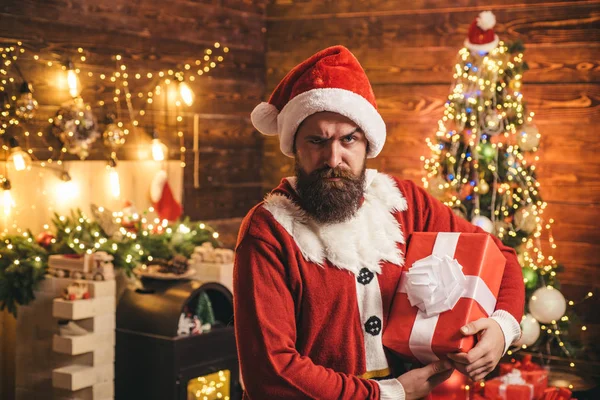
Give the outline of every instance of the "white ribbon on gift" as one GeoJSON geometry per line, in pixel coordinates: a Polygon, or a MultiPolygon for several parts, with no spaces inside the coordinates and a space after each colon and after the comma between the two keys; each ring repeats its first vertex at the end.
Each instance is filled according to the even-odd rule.
{"type": "Polygon", "coordinates": [[[512,371],[505,375],[499,378],[502,382],[499,388],[499,395],[503,400],[507,400],[507,387],[510,385],[524,385],[528,386],[530,390],[530,394],[529,399],[533,399],[534,389],[533,385],[528,383],[523,379],[521,375],[521,371],[517,369],[513,369],[512,371]]]}
{"type": "Polygon", "coordinates": [[[423,364],[428,364],[439,359],[434,353],[431,346],[435,329],[441,312],[452,310],[460,298],[471,298],[481,305],[488,316],[493,313],[496,303],[496,299],[484,280],[478,276],[464,275],[461,266],[454,257],[460,233],[447,233],[443,232],[437,234],[432,255],[417,261],[412,265],[408,272],[402,272],[398,293],[407,293],[411,305],[419,309],[409,339],[409,347],[414,356],[423,364]]]}

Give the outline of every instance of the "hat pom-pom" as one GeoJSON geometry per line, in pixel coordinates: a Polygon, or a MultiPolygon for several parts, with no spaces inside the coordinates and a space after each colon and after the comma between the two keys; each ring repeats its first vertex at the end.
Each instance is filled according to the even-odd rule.
{"type": "Polygon", "coordinates": [[[251,120],[255,128],[263,134],[271,136],[278,134],[277,119],[279,112],[277,108],[271,104],[266,102],[262,102],[255,107],[251,114],[251,120]]]}
{"type": "Polygon", "coordinates": [[[482,11],[477,18],[477,26],[483,30],[486,31],[493,28],[494,27],[496,23],[496,19],[494,14],[490,11],[482,11]]]}

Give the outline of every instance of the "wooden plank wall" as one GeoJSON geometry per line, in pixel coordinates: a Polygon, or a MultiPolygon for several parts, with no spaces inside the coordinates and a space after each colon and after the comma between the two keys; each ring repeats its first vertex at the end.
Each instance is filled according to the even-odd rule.
{"type": "MultiPolygon", "coordinates": [[[[457,0],[453,1],[420,0],[416,1],[357,0],[274,0],[267,9],[267,95],[289,69],[315,52],[329,45],[342,44],[350,48],[361,62],[371,80],[380,110],[388,127],[388,139],[382,154],[371,162],[371,167],[420,182],[423,171],[419,156],[428,154],[425,138],[433,136],[452,82],[452,69],[471,22],[480,11],[493,10],[497,18],[496,32],[504,40],[522,39],[526,45],[525,59],[532,69],[524,74],[523,92],[542,135],[538,172],[543,196],[549,205],[545,215],[556,220],[553,231],[558,247],[553,255],[567,267],[562,276],[563,290],[568,298],[578,298],[600,282],[600,232],[597,222],[600,217],[600,164],[596,122],[600,114],[600,24],[600,1],[457,0]]],[[[265,188],[274,187],[282,177],[293,173],[293,164],[280,153],[276,139],[266,138],[263,167],[265,188]]],[[[592,311],[594,303],[588,302],[583,311],[598,324],[600,318],[592,311]]]]}
{"type": "MultiPolygon", "coordinates": [[[[260,164],[262,156],[260,135],[253,130],[249,118],[252,109],[264,95],[265,67],[265,14],[266,0],[245,1],[229,0],[168,0],[164,1],[142,0],[77,0],[71,1],[49,0],[3,0],[0,4],[0,43],[22,41],[28,50],[23,59],[31,58],[33,52],[55,61],[77,52],[78,47],[84,48],[87,61],[75,65],[95,74],[91,78],[81,73],[84,100],[103,100],[112,105],[113,88],[108,80],[99,80],[99,73],[110,74],[115,68],[114,55],[121,54],[130,74],[180,68],[186,63],[192,64],[217,42],[232,49],[218,67],[190,84],[196,95],[195,104],[184,110],[182,126],[187,149],[184,176],[184,213],[195,219],[213,219],[241,217],[262,197],[260,164]],[[193,188],[193,114],[200,114],[199,134],[200,152],[200,189],[193,188]]],[[[66,73],[58,68],[49,68],[39,63],[24,61],[18,63],[26,77],[34,86],[40,109],[36,118],[28,128],[30,132],[45,131],[48,125],[47,119],[54,114],[61,103],[69,98],[63,79],[60,87],[60,76],[66,73]]],[[[179,159],[180,154],[174,121],[176,116],[173,104],[168,105],[166,128],[163,117],[164,107],[159,103],[156,113],[150,108],[140,125],[156,124],[169,146],[170,158],[179,159]]],[[[139,129],[118,154],[120,159],[137,160],[140,146],[148,146],[151,137],[139,129]]],[[[152,90],[157,81],[129,79],[131,92],[152,90]]],[[[35,154],[40,160],[50,156],[46,145],[34,141],[35,154]]],[[[100,142],[92,152],[90,159],[107,159],[100,142]]],[[[94,110],[101,116],[102,111],[99,107],[94,110]]]]}

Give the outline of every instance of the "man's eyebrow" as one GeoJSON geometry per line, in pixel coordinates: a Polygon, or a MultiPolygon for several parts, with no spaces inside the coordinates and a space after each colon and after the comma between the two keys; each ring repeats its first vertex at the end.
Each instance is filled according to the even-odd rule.
{"type": "MultiPolygon", "coordinates": [[[[325,135],[316,133],[311,133],[306,136],[305,139],[329,139],[325,135]]],[[[363,134],[363,132],[360,127],[357,127],[351,132],[342,136],[343,138],[346,137],[359,133],[363,134]]]]}

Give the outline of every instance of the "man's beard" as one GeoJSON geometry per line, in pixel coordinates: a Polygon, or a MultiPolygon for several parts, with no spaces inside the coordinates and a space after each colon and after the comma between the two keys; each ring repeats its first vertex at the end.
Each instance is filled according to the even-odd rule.
{"type": "Polygon", "coordinates": [[[353,217],[361,204],[364,193],[366,163],[363,163],[363,167],[359,176],[355,176],[352,172],[338,167],[334,168],[326,167],[316,170],[307,175],[304,171],[296,158],[295,166],[297,181],[297,191],[299,195],[302,208],[318,221],[322,223],[336,223],[343,222],[353,217]],[[330,181],[325,178],[340,178],[340,181],[330,181]]]}

